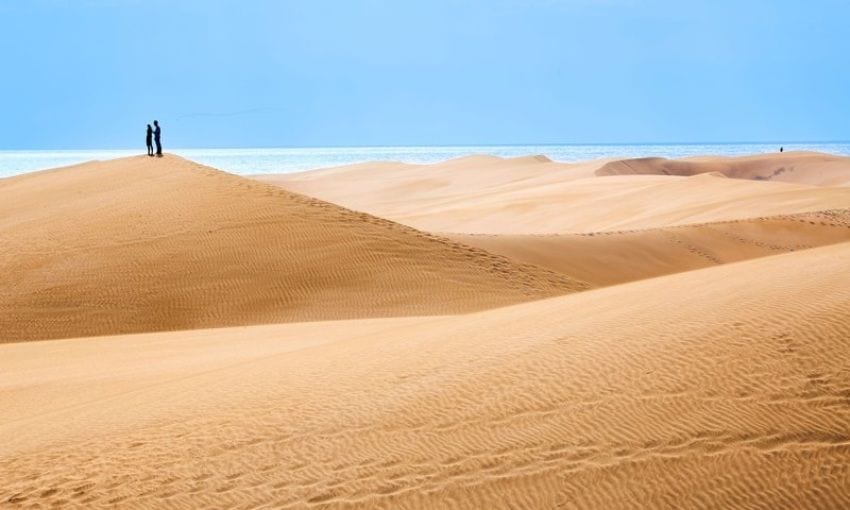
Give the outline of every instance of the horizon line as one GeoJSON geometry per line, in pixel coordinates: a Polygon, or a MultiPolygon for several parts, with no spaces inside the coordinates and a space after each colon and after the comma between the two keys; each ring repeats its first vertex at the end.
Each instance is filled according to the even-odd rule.
{"type": "MultiPolygon", "coordinates": [[[[709,145],[772,145],[795,144],[850,144],[850,140],[769,140],[765,141],[701,141],[679,142],[596,142],[542,143],[493,143],[471,144],[403,144],[381,145],[335,145],[271,146],[245,146],[215,147],[211,146],[179,147],[171,149],[172,151],[189,150],[239,150],[262,149],[353,149],[386,148],[457,148],[480,147],[570,147],[597,146],[686,146],[709,145]]],[[[0,148],[0,152],[46,152],[125,151],[142,150],[135,147],[118,148],[0,148]]]]}

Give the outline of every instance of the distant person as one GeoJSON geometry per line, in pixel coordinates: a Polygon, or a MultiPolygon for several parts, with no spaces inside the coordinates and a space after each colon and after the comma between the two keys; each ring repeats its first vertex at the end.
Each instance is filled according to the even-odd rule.
{"type": "Polygon", "coordinates": [[[153,137],[153,130],[150,124],[147,124],[146,139],[147,155],[152,157],[154,156],[153,143],[152,139],[153,137]]]}
{"type": "Polygon", "coordinates": [[[153,123],[155,127],[154,132],[154,139],[156,146],[156,157],[162,157],[161,133],[161,129],[156,119],[153,123]]]}
{"type": "Polygon", "coordinates": [[[781,146],[780,149],[780,153],[784,152],[784,147],[781,146]]]}

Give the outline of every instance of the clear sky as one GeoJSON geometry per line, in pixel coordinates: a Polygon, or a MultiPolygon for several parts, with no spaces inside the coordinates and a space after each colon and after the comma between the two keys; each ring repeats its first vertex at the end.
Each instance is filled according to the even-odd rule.
{"type": "Polygon", "coordinates": [[[65,148],[129,148],[143,145],[145,123],[159,118],[167,147],[228,147],[629,142],[814,141],[850,140],[850,2],[843,0],[718,0],[714,1],[564,0],[338,0],[0,0],[0,46],[4,53],[0,95],[4,119],[0,126],[0,149],[65,148]]]}

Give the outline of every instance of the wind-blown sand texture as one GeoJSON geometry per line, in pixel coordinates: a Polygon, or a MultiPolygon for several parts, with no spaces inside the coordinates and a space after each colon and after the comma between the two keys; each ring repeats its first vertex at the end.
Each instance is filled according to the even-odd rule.
{"type": "Polygon", "coordinates": [[[479,310],[584,289],[586,285],[550,271],[521,264],[387,221],[169,156],[158,160],[142,156],[30,174],[0,181],[0,342],[306,320],[439,314],[479,310]]]}
{"type": "Polygon", "coordinates": [[[9,505],[41,505],[150,507],[409,508],[842,508],[850,504],[850,372],[846,363],[850,330],[850,242],[685,273],[462,316],[330,322],[2,345],[0,360],[0,404],[4,410],[0,451],[0,500],[9,505]]]}
{"type": "Polygon", "coordinates": [[[789,182],[826,186],[850,186],[850,158],[810,152],[788,152],[790,153],[759,155],[740,157],[710,157],[688,158],[681,160],[671,160],[663,158],[644,158],[613,161],[604,165],[596,171],[596,175],[624,175],[644,174],[689,176],[698,174],[715,172],[731,178],[789,182]]]}
{"type": "MultiPolygon", "coordinates": [[[[94,163],[0,180],[0,337],[16,341],[0,346],[0,507],[162,508],[846,508],[850,503],[850,187],[756,180],[784,158],[821,156],[789,154],[753,157],[761,166],[727,177],[715,167],[728,158],[693,158],[716,168],[694,176],[663,175],[664,164],[634,175],[596,175],[613,160],[566,165],[535,157],[506,160],[481,156],[423,167],[384,162],[268,179],[293,190],[339,201],[352,210],[168,156],[94,163]],[[441,226],[435,235],[368,214],[413,224],[441,226]]],[[[843,169],[828,161],[830,183],[841,183],[843,169]]]]}
{"type": "Polygon", "coordinates": [[[640,230],[578,234],[548,235],[450,235],[457,241],[503,255],[515,260],[544,267],[576,277],[595,286],[604,286],[787,252],[796,251],[850,240],[850,209],[817,212],[640,230]]]}
{"type": "MultiPolygon", "coordinates": [[[[607,168],[619,168],[624,162],[601,161],[577,164],[554,163],[543,157],[530,157],[505,160],[486,156],[459,159],[433,165],[368,164],[295,174],[255,177],[260,180],[428,231],[462,234],[556,234],[643,229],[846,208],[850,202],[850,188],[727,178],[721,173],[702,173],[688,177],[673,175],[598,175],[607,168]]],[[[831,179],[850,181],[850,159],[807,153],[778,154],[756,157],[761,172],[783,165],[786,158],[829,158],[831,179]]],[[[726,167],[737,160],[717,157],[713,168],[726,167]]],[[[657,169],[643,173],[664,174],[657,169]]]]}

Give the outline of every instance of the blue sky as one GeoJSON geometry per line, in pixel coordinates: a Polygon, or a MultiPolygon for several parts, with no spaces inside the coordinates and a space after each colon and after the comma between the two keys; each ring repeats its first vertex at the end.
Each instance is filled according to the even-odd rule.
{"type": "Polygon", "coordinates": [[[631,142],[820,141],[850,140],[850,37],[846,36],[850,2],[839,0],[782,1],[494,0],[445,1],[55,0],[0,0],[0,46],[4,51],[5,72],[0,83],[4,120],[0,126],[0,149],[71,148],[129,148],[143,145],[144,125],[156,117],[163,124],[165,147],[226,147],[631,142]]]}

